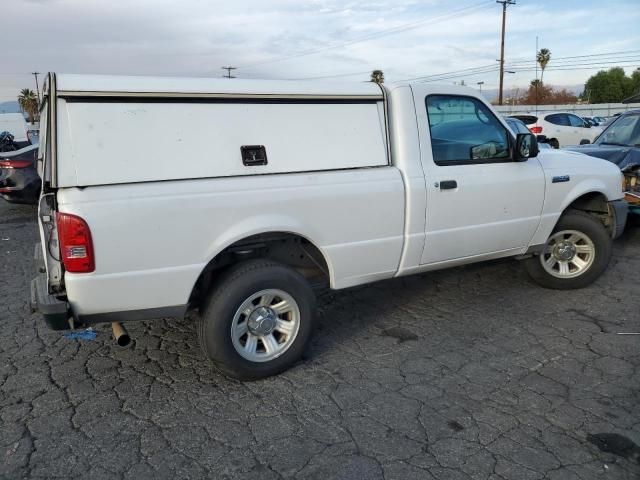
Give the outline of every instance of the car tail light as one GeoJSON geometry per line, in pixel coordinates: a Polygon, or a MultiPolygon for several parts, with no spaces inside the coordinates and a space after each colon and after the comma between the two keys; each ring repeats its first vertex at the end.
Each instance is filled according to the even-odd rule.
{"type": "Polygon", "coordinates": [[[530,131],[535,134],[541,134],[543,129],[542,126],[534,126],[530,128],[530,131]]]}
{"type": "Polygon", "coordinates": [[[90,230],[88,225],[82,218],[70,214],[57,212],[56,217],[58,236],[60,244],[61,259],[66,271],[74,273],[88,273],[95,271],[95,263],[92,239],[90,230]]]}
{"type": "Polygon", "coordinates": [[[32,163],[33,162],[21,160],[0,160],[0,168],[15,169],[19,169],[29,167],[32,163]]]}

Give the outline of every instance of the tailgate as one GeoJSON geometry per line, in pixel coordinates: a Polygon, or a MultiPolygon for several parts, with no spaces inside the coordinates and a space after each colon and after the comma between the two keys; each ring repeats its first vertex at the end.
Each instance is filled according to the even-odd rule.
{"type": "Polygon", "coordinates": [[[48,289],[50,293],[62,293],[63,289],[62,278],[62,270],[59,253],[58,238],[55,222],[55,213],[57,208],[56,199],[56,190],[53,186],[55,145],[55,126],[53,121],[55,117],[55,102],[51,97],[55,95],[52,75],[48,75],[44,88],[44,96],[40,112],[40,139],[38,154],[38,173],[42,180],[42,187],[38,207],[38,221],[42,254],[42,261],[45,271],[48,289]]]}

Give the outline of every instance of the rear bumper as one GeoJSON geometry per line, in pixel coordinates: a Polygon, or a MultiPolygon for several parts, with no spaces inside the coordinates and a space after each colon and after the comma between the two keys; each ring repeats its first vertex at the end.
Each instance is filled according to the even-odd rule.
{"type": "Polygon", "coordinates": [[[614,239],[618,238],[623,232],[626,224],[629,207],[628,203],[623,199],[608,202],[610,206],[613,216],[613,227],[611,232],[613,240],[614,239]]]}
{"type": "Polygon", "coordinates": [[[42,273],[37,275],[31,282],[31,305],[33,310],[39,312],[43,317],[47,325],[54,330],[65,330],[71,328],[69,321],[72,315],[69,303],[49,293],[46,274],[42,273]]]}
{"type": "Polygon", "coordinates": [[[98,323],[105,323],[168,318],[183,318],[187,309],[186,305],[116,312],[77,316],[73,312],[69,302],[49,293],[46,274],[42,273],[37,275],[31,282],[31,302],[32,310],[40,313],[51,330],[64,330],[71,329],[72,321],[85,325],[90,325],[98,323]]]}

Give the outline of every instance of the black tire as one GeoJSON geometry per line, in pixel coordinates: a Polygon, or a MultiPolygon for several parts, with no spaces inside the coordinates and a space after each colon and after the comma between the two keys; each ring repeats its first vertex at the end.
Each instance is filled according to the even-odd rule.
{"type": "Polygon", "coordinates": [[[302,275],[288,266],[269,260],[250,260],[230,267],[218,281],[206,300],[198,321],[197,331],[201,347],[208,358],[212,360],[221,371],[227,375],[242,380],[254,380],[278,374],[284,371],[301,358],[312,335],[315,326],[316,306],[315,296],[309,284],[302,275]],[[243,357],[234,346],[231,335],[231,327],[234,316],[243,302],[258,292],[268,289],[278,289],[290,295],[296,301],[300,314],[300,321],[298,331],[291,345],[279,357],[263,362],[251,361],[243,357]]]}
{"type": "Polygon", "coordinates": [[[580,232],[592,241],[595,251],[593,262],[585,271],[577,276],[569,278],[558,278],[546,271],[542,264],[540,255],[536,255],[524,261],[527,272],[534,281],[545,288],[558,289],[577,289],[585,287],[591,284],[602,274],[609,264],[612,254],[612,239],[604,226],[599,219],[582,211],[570,210],[561,217],[553,231],[554,233],[566,230],[574,230],[580,232]]]}
{"type": "Polygon", "coordinates": [[[553,138],[548,141],[548,142],[550,146],[554,149],[559,149],[560,147],[559,142],[557,139],[553,138]]]}

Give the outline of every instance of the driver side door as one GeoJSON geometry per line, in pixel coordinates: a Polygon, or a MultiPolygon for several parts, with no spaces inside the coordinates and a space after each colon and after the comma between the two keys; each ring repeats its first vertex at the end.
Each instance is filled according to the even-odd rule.
{"type": "Polygon", "coordinates": [[[486,104],[474,97],[462,95],[425,95],[414,89],[414,99],[418,121],[423,169],[425,173],[427,198],[425,244],[421,261],[422,266],[474,257],[478,260],[515,254],[527,248],[538,226],[543,205],[545,186],[544,173],[537,158],[514,162],[512,154],[515,139],[505,125],[486,104]]]}

